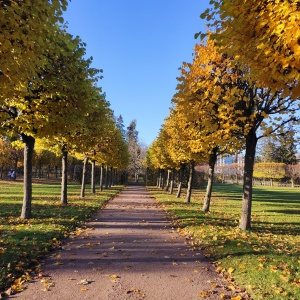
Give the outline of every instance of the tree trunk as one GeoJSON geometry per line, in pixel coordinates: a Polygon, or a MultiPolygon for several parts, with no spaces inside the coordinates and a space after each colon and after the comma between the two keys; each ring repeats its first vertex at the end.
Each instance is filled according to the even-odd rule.
{"type": "Polygon", "coordinates": [[[174,181],[175,169],[173,169],[171,173],[170,189],[169,193],[172,194],[173,194],[174,186],[174,181]]]}
{"type": "Polygon", "coordinates": [[[31,213],[32,191],[32,160],[35,141],[35,140],[32,136],[28,136],[24,134],[21,134],[23,142],[24,142],[24,193],[22,209],[21,216],[22,219],[30,219],[31,217],[31,213]]]}
{"type": "Polygon", "coordinates": [[[169,170],[167,170],[167,177],[165,191],[168,191],[170,186],[170,179],[171,171],[169,170]]]}
{"type": "Polygon", "coordinates": [[[59,167],[55,166],[55,177],[57,180],[58,176],[58,168],[59,167]]]}
{"type": "Polygon", "coordinates": [[[158,187],[161,188],[162,184],[162,178],[163,178],[162,174],[162,170],[160,168],[159,173],[159,183],[158,187]]]}
{"type": "Polygon", "coordinates": [[[291,177],[291,184],[292,188],[295,188],[295,182],[293,177],[291,177]]]}
{"type": "MultiPolygon", "coordinates": [[[[67,181],[68,163],[68,150],[67,152],[64,148],[63,150],[62,159],[62,173],[61,190],[61,205],[67,205],[67,181]]],[[[57,166],[56,169],[57,171],[57,166]]]]}
{"type": "Polygon", "coordinates": [[[182,175],[183,171],[183,168],[181,167],[179,171],[179,180],[177,193],[176,198],[180,198],[182,189],[182,181],[183,173],[182,175]]]}
{"type": "Polygon", "coordinates": [[[85,156],[83,168],[82,179],[81,192],[80,197],[83,198],[85,197],[85,188],[86,176],[87,170],[88,158],[89,160],[88,156],[85,156]]]}
{"type": "Polygon", "coordinates": [[[118,171],[116,168],[114,171],[113,185],[117,185],[121,183],[120,182],[119,177],[120,179],[118,171]]]}
{"type": "Polygon", "coordinates": [[[217,152],[218,148],[216,147],[215,147],[212,152],[209,156],[209,163],[208,161],[209,166],[208,175],[208,179],[205,197],[204,198],[204,202],[202,210],[205,212],[207,212],[209,211],[211,198],[213,182],[214,172],[215,165],[217,158],[217,152]]]}
{"type": "Polygon", "coordinates": [[[194,171],[194,164],[193,160],[190,164],[189,173],[188,185],[187,192],[186,196],[185,203],[190,203],[192,191],[192,186],[194,171]]]}
{"type": "Polygon", "coordinates": [[[38,177],[39,179],[43,178],[42,167],[42,165],[40,165],[38,171],[38,177]]]}
{"type": "Polygon", "coordinates": [[[114,176],[112,175],[114,175],[113,172],[113,167],[110,167],[110,174],[109,187],[111,188],[113,185],[114,176]]]}
{"type": "Polygon", "coordinates": [[[108,189],[108,184],[109,180],[108,175],[108,167],[106,164],[105,171],[105,189],[108,189]]]}
{"type": "Polygon", "coordinates": [[[164,180],[164,176],[162,176],[161,181],[161,189],[164,190],[165,184],[164,180]]]}
{"type": "Polygon", "coordinates": [[[239,228],[243,230],[247,230],[251,229],[251,217],[252,195],[252,188],[253,174],[255,155],[256,150],[257,140],[256,132],[252,129],[246,138],[246,150],[245,155],[244,172],[243,193],[242,206],[242,210],[239,228]]]}
{"type": "Polygon", "coordinates": [[[96,193],[95,184],[95,165],[96,163],[94,159],[92,162],[91,180],[91,191],[94,195],[96,193]]]}
{"type": "Polygon", "coordinates": [[[100,191],[103,191],[103,175],[104,167],[103,162],[100,167],[100,191]]]}

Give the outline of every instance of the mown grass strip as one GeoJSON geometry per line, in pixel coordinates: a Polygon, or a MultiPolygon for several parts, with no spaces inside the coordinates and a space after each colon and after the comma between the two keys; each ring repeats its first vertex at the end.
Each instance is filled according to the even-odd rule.
{"type": "Polygon", "coordinates": [[[192,237],[192,243],[196,249],[202,248],[218,265],[217,272],[222,272],[227,276],[233,278],[239,286],[245,287],[247,291],[253,299],[300,299],[300,235],[300,189],[284,188],[255,187],[253,196],[252,225],[252,231],[243,231],[238,228],[241,206],[242,187],[237,185],[227,185],[215,184],[210,213],[203,214],[202,210],[204,187],[194,191],[194,196],[191,204],[184,204],[184,194],[180,200],[155,187],[148,187],[148,189],[173,217],[182,233],[192,237]]]}
{"type": "Polygon", "coordinates": [[[0,181],[0,290],[2,291],[10,286],[18,278],[23,277],[29,277],[32,271],[36,272],[40,272],[40,259],[51,250],[59,246],[62,240],[78,227],[83,225],[91,216],[111,198],[117,194],[123,187],[117,186],[105,191],[91,194],[88,189],[84,199],[80,198],[80,186],[76,184],[70,184],[68,187],[68,206],[60,206],[60,184],[49,184],[45,183],[33,185],[32,219],[28,220],[23,220],[19,218],[21,212],[23,193],[23,187],[21,182],[8,182],[0,181]]]}

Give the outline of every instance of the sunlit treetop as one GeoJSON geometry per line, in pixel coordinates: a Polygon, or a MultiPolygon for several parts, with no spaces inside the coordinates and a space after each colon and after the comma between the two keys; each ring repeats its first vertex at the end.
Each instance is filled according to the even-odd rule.
{"type": "Polygon", "coordinates": [[[38,77],[27,81],[27,85],[22,88],[22,94],[13,94],[9,97],[5,98],[0,108],[0,120],[2,129],[6,132],[9,131],[18,134],[25,134],[40,137],[55,136],[60,132],[64,137],[66,132],[77,132],[80,130],[75,127],[82,127],[81,121],[90,111],[93,107],[91,103],[102,99],[97,98],[101,90],[94,86],[98,78],[98,71],[90,67],[91,59],[84,59],[85,48],[79,38],[73,38],[70,35],[60,32],[62,39],[56,42],[56,47],[62,49],[55,53],[46,54],[48,65],[38,71],[38,77]]]}
{"type": "Polygon", "coordinates": [[[0,2],[0,82],[1,91],[0,96],[0,101],[10,96],[14,93],[19,95],[23,90],[24,85],[26,86],[28,81],[38,77],[39,71],[45,67],[48,62],[46,54],[57,53],[57,43],[53,43],[53,39],[57,41],[63,37],[58,33],[63,22],[62,13],[66,8],[68,0],[55,0],[51,1],[39,0],[6,0],[0,2]]]}
{"type": "Polygon", "coordinates": [[[295,0],[210,0],[211,7],[201,14],[201,17],[206,19],[210,30],[214,32],[213,37],[219,46],[237,61],[247,64],[251,69],[252,77],[259,81],[260,86],[270,87],[276,90],[284,89],[286,94],[292,93],[293,97],[299,97],[300,93],[300,87],[298,83],[300,76],[300,6],[299,1],[295,0]]]}
{"type": "Polygon", "coordinates": [[[239,70],[229,66],[231,61],[229,57],[219,52],[212,40],[208,39],[205,44],[196,44],[195,49],[194,58],[192,63],[183,63],[181,70],[181,77],[178,78],[179,83],[177,87],[177,91],[172,100],[174,106],[174,110],[182,121],[177,124],[184,124],[182,130],[189,135],[189,146],[194,153],[209,153],[218,146],[220,151],[232,151],[241,148],[242,142],[242,138],[237,138],[237,134],[241,129],[239,124],[244,118],[242,112],[237,109],[241,100],[239,94],[241,90],[240,82],[241,78],[239,70]]]}

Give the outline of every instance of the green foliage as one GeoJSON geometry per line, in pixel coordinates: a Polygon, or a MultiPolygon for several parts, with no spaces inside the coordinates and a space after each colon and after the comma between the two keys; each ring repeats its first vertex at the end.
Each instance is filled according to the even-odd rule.
{"type": "Polygon", "coordinates": [[[217,272],[223,273],[228,280],[246,289],[252,299],[260,300],[267,299],[277,300],[288,299],[300,299],[300,293],[300,264],[299,260],[300,250],[300,229],[299,216],[300,212],[299,191],[294,189],[280,188],[254,187],[253,192],[253,222],[252,231],[242,231],[238,227],[242,187],[235,185],[215,185],[212,201],[211,212],[205,214],[201,210],[201,203],[205,192],[203,188],[194,192],[194,200],[187,206],[182,199],[178,199],[154,187],[148,188],[150,191],[173,217],[175,224],[179,227],[178,231],[189,238],[194,250],[205,249],[207,255],[213,259],[217,267],[217,272]]]}
{"type": "Polygon", "coordinates": [[[265,162],[271,162],[284,163],[288,165],[297,163],[297,159],[296,157],[297,151],[296,144],[297,146],[296,140],[294,137],[295,129],[289,129],[285,134],[278,137],[274,137],[270,136],[261,140],[261,146],[258,157],[260,161],[265,162]]]}
{"type": "Polygon", "coordinates": [[[287,135],[285,137],[281,136],[279,139],[279,144],[275,151],[273,155],[274,159],[275,162],[279,162],[287,164],[293,164],[297,163],[297,159],[296,156],[297,152],[295,140],[293,136],[287,135]]]}
{"type": "Polygon", "coordinates": [[[23,220],[19,218],[23,193],[22,184],[15,182],[0,182],[1,189],[0,196],[0,206],[1,206],[0,219],[0,291],[8,287],[16,280],[22,276],[30,280],[30,275],[31,271],[40,273],[40,259],[52,249],[59,246],[62,239],[66,237],[74,230],[84,230],[83,222],[89,219],[92,213],[96,212],[105,202],[121,190],[120,186],[96,195],[87,194],[84,200],[77,197],[80,192],[80,185],[69,184],[69,204],[66,206],[60,206],[60,184],[33,184],[33,190],[34,194],[33,201],[33,219],[29,220],[23,220]]]}
{"type": "Polygon", "coordinates": [[[132,120],[127,128],[126,133],[126,141],[128,146],[129,162],[127,168],[128,174],[133,178],[143,172],[143,161],[145,157],[145,154],[139,142],[139,140],[137,128],[137,122],[136,120],[132,120]]]}

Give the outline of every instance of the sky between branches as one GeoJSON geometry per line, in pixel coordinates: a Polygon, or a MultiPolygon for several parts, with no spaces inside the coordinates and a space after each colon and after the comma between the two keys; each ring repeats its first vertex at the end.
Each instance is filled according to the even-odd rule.
{"type": "Polygon", "coordinates": [[[132,120],[136,118],[140,141],[149,146],[157,135],[164,118],[168,116],[171,99],[175,92],[177,82],[176,77],[180,75],[178,69],[184,61],[191,62],[193,50],[195,44],[194,33],[205,30],[205,21],[201,20],[199,16],[209,5],[209,0],[153,0],[149,1],[143,0],[72,0],[69,4],[68,9],[63,16],[68,25],[68,32],[74,35],[79,35],[86,44],[87,56],[93,56],[94,60],[92,67],[103,69],[104,78],[99,83],[106,95],[116,116],[122,115],[126,128],[132,120]]]}

